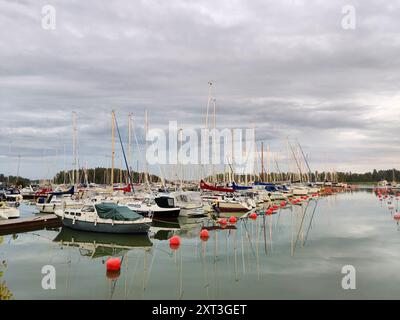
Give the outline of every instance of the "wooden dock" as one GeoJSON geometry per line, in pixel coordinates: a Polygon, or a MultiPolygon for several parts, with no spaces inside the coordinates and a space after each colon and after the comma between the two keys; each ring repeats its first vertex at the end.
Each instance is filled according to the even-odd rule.
{"type": "Polygon", "coordinates": [[[47,214],[33,217],[21,218],[4,220],[0,220],[0,235],[4,235],[22,232],[24,232],[48,228],[60,227],[62,224],[61,220],[54,214],[47,214]]]}

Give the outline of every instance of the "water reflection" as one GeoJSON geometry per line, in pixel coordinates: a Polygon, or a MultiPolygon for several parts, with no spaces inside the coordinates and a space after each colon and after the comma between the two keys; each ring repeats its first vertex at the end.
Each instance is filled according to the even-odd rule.
{"type": "MultiPolygon", "coordinates": [[[[13,294],[8,287],[5,281],[3,280],[2,280],[5,270],[7,267],[7,262],[6,260],[2,260],[1,262],[0,260],[0,300],[9,300],[13,298],[13,294]]],[[[0,236],[0,247],[4,241],[4,237],[2,236],[0,236]]]]}
{"type": "MultiPolygon", "coordinates": [[[[351,294],[355,297],[387,298],[394,292],[387,284],[391,284],[394,279],[386,279],[385,275],[397,270],[400,264],[397,260],[397,249],[400,244],[397,231],[399,224],[394,219],[398,206],[398,200],[387,198],[379,202],[371,192],[357,192],[323,197],[290,207],[280,208],[275,214],[267,215],[260,211],[254,220],[247,216],[234,223],[220,225],[219,216],[154,220],[148,236],[113,235],[82,232],[64,228],[59,232],[40,230],[40,241],[36,241],[31,233],[21,233],[11,245],[5,240],[8,246],[5,256],[11,264],[5,279],[16,297],[62,298],[129,299],[174,299],[319,298],[346,298],[350,292],[342,292],[340,285],[342,266],[348,264],[356,266],[361,289],[351,294]],[[54,294],[35,290],[35,286],[20,280],[21,275],[26,275],[28,262],[38,270],[44,264],[54,264],[57,269],[57,280],[61,289],[66,282],[66,291],[59,290],[54,294]],[[112,256],[117,256],[122,260],[120,273],[113,275],[106,273],[105,261],[112,256]],[[169,240],[175,234],[181,238],[180,246],[174,249],[170,247],[169,240]],[[201,229],[208,230],[209,238],[200,238],[201,229]],[[378,274],[377,269],[386,271],[378,274]],[[48,238],[54,240],[49,245],[48,238]]],[[[40,284],[32,275],[32,282],[40,284]]]]}
{"type": "Polygon", "coordinates": [[[63,246],[78,248],[81,255],[95,259],[95,258],[111,256],[122,256],[134,248],[140,248],[149,250],[153,244],[150,240],[147,234],[134,235],[114,234],[105,233],[89,232],[74,230],[69,228],[63,227],[61,231],[53,241],[58,243],[63,246]]]}

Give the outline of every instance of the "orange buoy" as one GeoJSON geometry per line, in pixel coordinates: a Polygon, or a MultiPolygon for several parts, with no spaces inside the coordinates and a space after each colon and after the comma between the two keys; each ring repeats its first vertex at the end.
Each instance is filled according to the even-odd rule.
{"type": "Polygon", "coordinates": [[[209,237],[209,233],[207,229],[202,229],[200,232],[200,236],[201,240],[206,241],[207,241],[209,237]]]}
{"type": "Polygon", "coordinates": [[[174,250],[178,249],[180,245],[180,240],[179,236],[175,236],[177,235],[173,236],[169,239],[170,248],[174,250]]]}
{"type": "Polygon", "coordinates": [[[229,222],[233,224],[237,222],[237,218],[233,216],[232,215],[229,219],[229,222]]]}
{"type": "Polygon", "coordinates": [[[121,260],[118,258],[109,258],[106,263],[106,267],[107,271],[119,271],[121,266],[121,260]]]}
{"type": "Polygon", "coordinates": [[[257,218],[257,214],[253,212],[253,214],[252,212],[249,216],[252,220],[256,220],[257,218]]]}

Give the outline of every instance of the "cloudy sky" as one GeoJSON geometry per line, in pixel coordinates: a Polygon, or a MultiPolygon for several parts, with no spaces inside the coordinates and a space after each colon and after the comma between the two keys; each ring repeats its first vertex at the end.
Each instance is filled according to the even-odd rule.
{"type": "Polygon", "coordinates": [[[20,175],[32,178],[49,177],[59,170],[72,165],[72,110],[77,112],[79,163],[91,166],[109,165],[111,144],[111,110],[115,109],[121,128],[125,133],[128,112],[133,114],[138,138],[143,141],[144,109],[148,110],[150,127],[165,127],[169,120],[177,120],[180,126],[199,128],[204,122],[208,93],[208,81],[212,80],[217,101],[217,126],[242,128],[256,126],[257,141],[265,141],[276,154],[284,149],[286,137],[299,140],[308,156],[313,170],[364,171],[373,169],[399,167],[399,153],[400,24],[400,1],[359,0],[337,1],[297,0],[267,1],[184,0],[108,1],[37,0],[0,0],[0,172],[16,175],[20,155],[20,175]],[[56,9],[56,28],[52,31],[42,27],[42,7],[48,3],[56,9]],[[356,21],[355,29],[343,28],[343,20],[348,12],[341,11],[346,4],[355,7],[356,21]]]}

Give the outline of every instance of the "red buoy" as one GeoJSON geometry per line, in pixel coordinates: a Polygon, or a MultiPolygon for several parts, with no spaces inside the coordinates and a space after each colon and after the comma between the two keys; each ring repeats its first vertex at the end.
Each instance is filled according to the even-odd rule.
{"type": "Polygon", "coordinates": [[[397,214],[394,214],[393,218],[396,220],[400,220],[400,213],[395,213],[397,214]]]}
{"type": "Polygon", "coordinates": [[[224,218],[220,219],[218,221],[221,226],[225,226],[227,224],[227,220],[224,218]]]}
{"type": "Polygon", "coordinates": [[[286,205],[286,201],[281,201],[280,205],[281,207],[285,207],[286,205]]]}
{"type": "Polygon", "coordinates": [[[249,216],[252,220],[256,220],[257,218],[257,214],[253,212],[253,214],[252,212],[249,216]]]}
{"type": "Polygon", "coordinates": [[[170,248],[174,250],[178,249],[180,245],[180,239],[179,237],[175,235],[176,236],[172,236],[169,240],[170,248]]]}
{"type": "Polygon", "coordinates": [[[272,212],[274,212],[270,209],[269,208],[266,212],[266,215],[272,215],[272,212]]]}
{"type": "Polygon", "coordinates": [[[229,222],[233,224],[237,222],[237,218],[233,216],[232,215],[229,219],[229,222]]]}
{"type": "Polygon", "coordinates": [[[119,271],[121,266],[121,260],[118,258],[109,258],[106,262],[106,267],[107,271],[119,271]]]}
{"type": "Polygon", "coordinates": [[[209,237],[209,233],[207,229],[202,229],[200,232],[200,236],[201,240],[206,241],[207,241],[209,237]]]}

